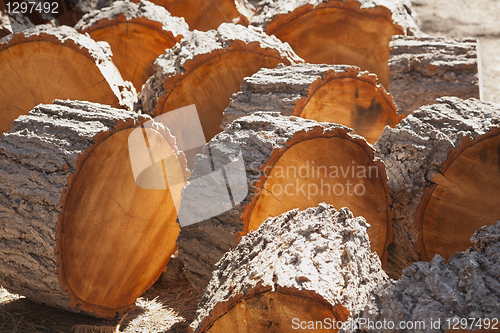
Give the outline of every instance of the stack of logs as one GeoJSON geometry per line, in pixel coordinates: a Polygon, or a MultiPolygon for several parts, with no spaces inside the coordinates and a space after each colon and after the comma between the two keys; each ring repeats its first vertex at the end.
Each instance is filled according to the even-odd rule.
{"type": "Polygon", "coordinates": [[[191,332],[286,332],[301,329],[327,330],[325,317],[345,331],[384,331],[363,324],[372,321],[416,321],[430,318],[444,324],[453,317],[490,319],[491,324],[482,331],[500,328],[493,318],[500,318],[500,190],[500,106],[480,101],[480,74],[476,40],[425,37],[409,0],[271,0],[257,1],[144,0],[80,2],[72,15],[33,23],[26,16],[3,13],[0,30],[0,93],[0,265],[0,286],[50,306],[110,319],[134,309],[135,300],[158,279],[176,249],[191,285],[205,290],[191,332]],[[227,184],[237,182],[228,171],[233,162],[241,162],[243,195],[227,184]],[[221,185],[213,177],[223,174],[230,201],[216,194],[221,185]]]}

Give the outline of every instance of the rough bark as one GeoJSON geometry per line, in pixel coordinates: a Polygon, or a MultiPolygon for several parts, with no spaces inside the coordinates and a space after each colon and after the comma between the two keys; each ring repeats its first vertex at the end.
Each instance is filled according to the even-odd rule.
{"type": "MultiPolygon", "coordinates": [[[[422,234],[425,229],[424,214],[428,203],[435,194],[437,185],[459,189],[465,186],[464,190],[455,193],[450,201],[458,200],[471,193],[476,197],[468,198],[465,202],[457,203],[453,208],[447,207],[443,208],[443,214],[460,221],[467,221],[457,225],[462,239],[483,225],[496,223],[496,218],[482,215],[489,211],[493,215],[499,204],[494,202],[495,192],[492,192],[493,199],[487,196],[488,189],[474,191],[477,183],[485,187],[484,183],[497,184],[497,173],[485,171],[478,163],[488,162],[488,158],[495,158],[498,154],[497,145],[482,148],[469,164],[478,169],[461,172],[455,180],[448,177],[447,170],[464,156],[468,149],[489,140],[498,140],[500,121],[500,109],[498,105],[483,103],[475,99],[462,100],[454,97],[437,99],[437,104],[422,107],[406,118],[394,129],[386,128],[375,145],[376,156],[383,161],[387,169],[388,183],[393,192],[392,196],[395,210],[394,231],[394,239],[388,250],[388,262],[386,270],[391,277],[398,277],[404,268],[412,263],[421,259],[431,259],[435,256],[425,252],[425,242],[422,234]],[[481,201],[476,208],[472,207],[468,212],[463,212],[461,208],[469,202],[476,206],[477,200],[481,201]]],[[[447,251],[453,253],[468,248],[457,248],[458,238],[442,242],[448,247],[447,251]]],[[[449,225],[441,237],[446,238],[456,227],[449,225]]]]}
{"type": "Polygon", "coordinates": [[[201,288],[206,286],[212,273],[212,267],[226,251],[236,246],[240,237],[255,229],[268,217],[276,216],[294,208],[305,209],[323,202],[340,206],[351,206],[354,214],[364,213],[372,218],[372,246],[383,259],[385,248],[391,238],[392,216],[389,190],[385,184],[385,173],[383,165],[373,157],[373,150],[362,137],[352,134],[350,129],[341,125],[292,117],[283,117],[276,113],[258,113],[241,118],[232,123],[227,130],[219,134],[204,147],[202,155],[197,155],[195,167],[182,193],[183,199],[179,213],[181,231],[177,240],[179,257],[183,261],[186,274],[192,285],[201,288]],[[247,174],[241,180],[232,182],[231,187],[235,204],[216,195],[218,186],[217,180],[204,177],[225,166],[242,158],[245,170],[236,170],[247,174]],[[363,178],[350,178],[350,171],[345,175],[333,175],[330,171],[338,169],[347,170],[350,165],[378,171],[363,178]],[[347,191],[341,191],[351,181],[366,190],[360,195],[348,195],[347,191]],[[315,168],[320,167],[328,168],[330,173],[320,175],[315,168]],[[293,175],[301,167],[310,171],[293,175]],[[321,187],[321,193],[312,193],[315,186],[321,187]],[[291,166],[292,170],[289,175],[286,168],[291,166]],[[278,174],[285,169],[287,174],[278,174]],[[323,183],[332,184],[330,188],[323,183]]]}
{"type": "Polygon", "coordinates": [[[30,28],[34,26],[28,18],[20,14],[8,14],[4,11],[0,11],[0,38],[13,33],[17,33],[25,29],[30,28]]]}
{"type": "Polygon", "coordinates": [[[257,230],[244,237],[236,248],[225,254],[216,265],[211,280],[199,305],[197,317],[190,327],[191,332],[232,332],[249,330],[253,332],[293,332],[293,317],[298,314],[301,320],[323,320],[325,315],[340,321],[345,321],[351,316],[356,316],[364,307],[371,295],[371,290],[388,279],[381,266],[378,256],[371,251],[366,230],[370,227],[362,217],[355,218],[348,208],[343,208],[337,211],[330,205],[320,203],[319,207],[307,209],[303,211],[296,209],[283,214],[278,217],[267,219],[257,230]],[[292,299],[297,301],[287,303],[292,299]]]}
{"type": "Polygon", "coordinates": [[[424,105],[433,104],[437,98],[445,96],[455,96],[463,99],[480,97],[480,70],[478,62],[477,40],[472,38],[460,38],[450,39],[439,37],[424,37],[394,36],[390,44],[390,51],[389,68],[390,74],[389,90],[394,99],[399,111],[407,115],[424,105]]]}
{"type": "Polygon", "coordinates": [[[8,132],[12,123],[19,115],[28,113],[32,108],[41,103],[51,103],[55,98],[65,99],[86,100],[132,110],[137,98],[135,90],[130,82],[124,81],[111,60],[111,54],[108,43],[96,42],[86,35],[81,34],[72,28],[64,26],[55,28],[47,25],[43,25],[24,30],[17,34],[8,35],[0,40],[0,71],[4,78],[0,84],[0,97],[5,100],[0,107],[2,113],[0,131],[8,132]]]}
{"type": "MultiPolygon", "coordinates": [[[[89,177],[86,169],[96,154],[115,137],[151,121],[150,117],[93,103],[55,100],[54,104],[37,106],[26,116],[19,117],[13,124],[12,132],[4,134],[0,146],[0,225],[2,232],[0,236],[0,284],[12,292],[23,295],[37,302],[75,312],[82,312],[103,317],[113,317],[117,314],[134,308],[134,300],[114,308],[106,304],[107,299],[98,304],[89,304],[81,294],[76,295],[76,285],[69,280],[68,255],[79,251],[71,246],[86,237],[85,232],[78,235],[73,244],[67,244],[67,238],[75,224],[68,223],[79,207],[71,205],[75,197],[83,203],[99,196],[104,210],[113,208],[109,201],[110,196],[119,201],[113,188],[104,186],[103,192],[78,192],[78,183],[93,182],[93,176],[89,177]]],[[[132,270],[138,270],[137,266],[126,253],[129,247],[136,255],[141,256],[140,248],[129,238],[126,244],[114,238],[110,239],[103,233],[90,240],[92,249],[104,249],[106,258],[105,270],[90,258],[84,258],[84,271],[106,275],[108,271],[121,270],[119,262],[125,262],[129,270],[121,271],[120,279],[131,286],[108,285],[99,281],[86,286],[91,290],[95,290],[101,295],[110,293],[119,298],[137,297],[153,283],[154,279],[145,287],[135,283],[132,270]],[[113,245],[107,251],[106,244],[113,245]]],[[[126,223],[121,229],[128,228],[132,216],[127,216],[125,211],[110,218],[96,208],[89,216],[79,215],[75,218],[82,220],[89,230],[100,230],[102,224],[111,229],[115,224],[126,223]]],[[[147,267],[141,262],[142,274],[149,275],[148,269],[157,270],[159,276],[163,267],[147,267]]],[[[125,154],[120,168],[125,170],[130,162],[125,154]]],[[[106,173],[107,170],[90,170],[92,174],[106,173]]],[[[125,191],[127,181],[120,181],[120,188],[125,191]]],[[[172,254],[176,244],[162,244],[171,248],[172,254]]],[[[118,178],[120,170],[110,170],[118,178]]],[[[117,238],[128,237],[126,230],[117,238]]],[[[106,157],[109,161],[114,158],[111,152],[106,157]]],[[[125,207],[127,202],[117,202],[125,207]]],[[[128,206],[127,212],[135,214],[128,206]]],[[[85,273],[78,277],[85,280],[85,273]]],[[[97,253],[91,249],[92,257],[97,253]]],[[[127,141],[125,136],[125,150],[127,141]]]]}
{"type": "Polygon", "coordinates": [[[143,84],[150,76],[154,74],[153,63],[158,56],[164,53],[164,50],[171,47],[180,41],[182,37],[189,35],[189,28],[183,18],[173,17],[167,10],[148,1],[143,0],[136,4],[126,1],[117,1],[110,6],[87,14],[76,24],[75,29],[82,33],[89,33],[94,40],[105,41],[109,43],[113,54],[113,61],[121,73],[124,79],[132,82],[138,92],[143,84]]]}
{"type": "Polygon", "coordinates": [[[363,318],[365,325],[359,325],[362,331],[371,332],[451,332],[450,328],[456,327],[460,328],[460,318],[482,319],[480,328],[478,322],[472,327],[472,320],[468,319],[468,325],[464,332],[470,332],[471,327],[476,332],[497,332],[500,327],[500,278],[500,221],[497,224],[483,227],[472,235],[472,247],[466,251],[457,253],[445,263],[443,258],[438,255],[430,262],[417,262],[406,268],[400,280],[383,283],[373,290],[372,297],[358,319],[363,318]],[[425,328],[419,329],[402,330],[378,329],[367,325],[369,319],[372,323],[393,321],[398,328],[399,323],[420,322],[425,323],[425,328]],[[435,329],[431,328],[431,318],[434,323],[435,329]],[[486,327],[484,319],[489,319],[489,323],[486,327]]]}
{"type": "Polygon", "coordinates": [[[233,95],[229,105],[224,112],[222,126],[226,127],[234,120],[257,111],[278,112],[286,116],[299,116],[304,118],[341,124],[352,128],[358,134],[365,137],[369,143],[374,143],[379,137],[383,129],[387,125],[394,127],[399,121],[395,106],[391,97],[377,81],[375,75],[360,71],[358,67],[343,65],[330,65],[298,64],[293,66],[281,67],[274,69],[263,69],[251,76],[244,79],[239,92],[233,95]]]}
{"type": "Polygon", "coordinates": [[[192,104],[196,105],[207,142],[220,131],[223,110],[228,106],[231,95],[238,91],[243,78],[253,74],[263,67],[276,67],[280,62],[288,65],[302,61],[287,44],[281,42],[273,36],[268,36],[252,26],[248,28],[239,25],[229,24],[221,24],[218,29],[205,32],[195,31],[157,59],[154,65],[157,71],[145,84],[139,96],[140,102],[145,113],[154,116],[192,104]]]}
{"type": "Polygon", "coordinates": [[[393,0],[389,1],[369,0],[348,0],[344,1],[336,0],[266,0],[261,3],[252,19],[251,24],[262,27],[266,33],[276,36],[284,42],[288,42],[297,54],[309,63],[346,64],[357,66],[376,74],[383,85],[387,88],[389,81],[388,63],[389,55],[388,45],[393,35],[420,35],[419,22],[416,14],[409,0],[393,0]]]}
{"type": "Polygon", "coordinates": [[[188,24],[191,30],[206,31],[213,29],[217,29],[222,23],[232,23],[241,24],[246,26],[253,15],[253,11],[251,5],[245,0],[214,0],[210,1],[198,0],[153,0],[154,3],[165,8],[174,16],[183,17],[188,24]]]}

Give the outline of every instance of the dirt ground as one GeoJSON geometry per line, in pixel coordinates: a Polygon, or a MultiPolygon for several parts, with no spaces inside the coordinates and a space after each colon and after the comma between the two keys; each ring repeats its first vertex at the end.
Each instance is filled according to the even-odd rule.
{"type": "MultiPolygon", "coordinates": [[[[412,3],[422,22],[423,31],[429,35],[455,37],[475,37],[479,39],[480,45],[480,56],[482,71],[482,99],[487,102],[493,102],[500,103],[500,0],[416,0],[412,3]]],[[[191,289],[187,284],[175,287],[167,287],[157,284],[148,290],[138,301],[138,310],[124,319],[120,331],[127,332],[186,332],[188,323],[193,319],[197,303],[201,296],[201,292],[191,289]]],[[[118,325],[118,320],[112,321],[101,320],[86,316],[53,309],[36,304],[18,296],[10,294],[4,289],[0,287],[0,333],[27,332],[76,332],[75,325],[89,325],[78,327],[85,329],[94,326],[106,326],[114,332],[113,326],[118,325]]]]}

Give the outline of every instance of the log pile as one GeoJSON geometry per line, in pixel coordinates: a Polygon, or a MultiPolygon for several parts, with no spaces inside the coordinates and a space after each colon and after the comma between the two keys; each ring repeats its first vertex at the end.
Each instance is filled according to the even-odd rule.
{"type": "Polygon", "coordinates": [[[136,299],[164,273],[165,283],[175,287],[181,266],[192,287],[206,288],[192,332],[293,332],[297,322],[318,322],[325,318],[366,331],[377,331],[360,325],[368,320],[417,320],[425,316],[444,321],[451,317],[500,318],[499,215],[500,106],[480,102],[480,70],[476,40],[423,37],[409,0],[279,0],[249,1],[216,0],[92,1],[78,3],[79,11],[51,22],[56,25],[83,17],[75,27],[42,25],[18,16],[17,25],[0,24],[0,133],[0,285],[33,300],[70,311],[111,318],[133,311],[136,299]],[[177,249],[179,258],[168,267],[168,261],[177,249]]]}

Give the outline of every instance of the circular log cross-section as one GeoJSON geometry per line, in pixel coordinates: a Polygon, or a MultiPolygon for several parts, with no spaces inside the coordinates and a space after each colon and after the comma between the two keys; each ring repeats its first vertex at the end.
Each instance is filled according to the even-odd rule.
{"type": "Polygon", "coordinates": [[[133,309],[135,300],[156,281],[176,247],[175,240],[179,231],[175,213],[180,203],[180,187],[168,187],[163,179],[163,186],[145,186],[147,174],[156,173],[155,167],[147,166],[134,170],[134,164],[145,164],[137,147],[144,148],[141,155],[149,156],[148,147],[153,150],[160,144],[173,160],[168,163],[170,178],[177,176],[177,182],[185,183],[185,158],[177,152],[175,141],[168,130],[148,117],[92,103],[55,100],[53,105],[39,105],[26,116],[21,116],[14,122],[12,133],[4,135],[0,144],[1,192],[12,204],[5,207],[0,223],[6,228],[1,241],[0,270],[0,283],[12,292],[18,293],[35,301],[77,312],[81,311],[99,317],[110,317],[133,309]],[[141,147],[136,139],[131,145],[133,135],[142,139],[141,147]]]}
{"type": "Polygon", "coordinates": [[[250,76],[263,67],[274,68],[280,63],[284,63],[288,65],[302,61],[295,54],[288,45],[281,42],[276,38],[265,34],[252,27],[248,28],[232,24],[222,24],[218,29],[205,32],[194,32],[171,49],[166,50],[165,54],[159,57],[155,63],[159,71],[147,81],[139,96],[144,111],[154,117],[167,112],[190,105],[195,104],[197,109],[202,128],[207,142],[221,130],[222,117],[224,109],[228,106],[232,94],[238,91],[244,77],[250,76]]]}
{"type": "Polygon", "coordinates": [[[418,33],[419,29],[414,17],[410,1],[395,0],[391,1],[349,0],[326,0],[318,1],[280,0],[267,3],[259,8],[257,14],[252,20],[253,25],[262,26],[267,34],[274,35],[284,42],[288,42],[295,52],[308,63],[345,64],[354,65],[377,75],[381,83],[387,88],[389,81],[388,61],[389,57],[389,43],[393,35],[418,33]]]}
{"type": "Polygon", "coordinates": [[[352,316],[362,311],[373,289],[388,280],[381,266],[379,258],[371,251],[366,230],[369,226],[362,217],[354,218],[348,207],[336,211],[331,205],[321,204],[303,211],[296,209],[265,221],[257,231],[244,237],[237,247],[229,252],[216,264],[213,276],[199,305],[197,317],[190,327],[190,332],[224,333],[229,332],[296,332],[298,323],[322,322],[326,326],[309,330],[315,332],[336,332],[352,316]],[[329,329],[325,318],[331,319],[329,329]]]}
{"type": "Polygon", "coordinates": [[[498,190],[500,183],[500,170],[498,166],[500,141],[500,109],[493,104],[483,103],[475,99],[462,100],[454,97],[437,99],[437,104],[422,107],[406,118],[393,129],[387,127],[375,146],[377,151],[376,155],[387,165],[388,183],[393,191],[395,214],[393,243],[389,250],[387,272],[396,277],[412,262],[420,260],[432,260],[436,254],[446,259],[450,258],[455,252],[464,251],[470,246],[470,235],[482,226],[494,224],[500,220],[500,198],[498,190]]]}
{"type": "Polygon", "coordinates": [[[244,25],[248,25],[249,20],[253,14],[246,0],[213,0],[209,1],[203,0],[153,0],[152,2],[167,9],[173,16],[183,17],[188,24],[191,30],[207,31],[213,29],[217,29],[221,23],[239,23],[244,25]]]}
{"type": "Polygon", "coordinates": [[[17,34],[6,37],[0,41],[0,71],[2,78],[0,82],[0,97],[2,101],[0,108],[0,133],[9,132],[13,121],[20,115],[26,114],[37,105],[41,103],[50,103],[55,99],[68,99],[83,100],[100,103],[117,107],[124,107],[131,110],[136,99],[135,91],[128,82],[123,81],[118,71],[110,59],[109,49],[105,43],[97,43],[88,36],[80,34],[72,28],[64,26],[56,28],[45,26],[37,26],[17,34]]]}
{"type": "Polygon", "coordinates": [[[390,96],[381,85],[377,83],[376,76],[367,72],[361,72],[357,67],[342,65],[330,65],[298,64],[293,66],[281,67],[274,69],[262,69],[250,77],[244,79],[239,92],[232,96],[230,104],[224,112],[223,126],[228,126],[230,122],[242,116],[250,114],[256,111],[272,111],[279,112],[284,115],[292,115],[321,122],[324,121],[341,124],[352,128],[356,134],[363,136],[371,144],[375,143],[386,125],[393,127],[399,122],[398,111],[390,96]]]}
{"type": "MultiPolygon", "coordinates": [[[[179,217],[182,228],[177,243],[179,247],[179,257],[184,263],[188,278],[196,287],[204,287],[211,275],[212,266],[229,248],[234,247],[241,236],[259,227],[267,218],[277,216],[294,208],[305,209],[323,202],[339,207],[351,207],[353,213],[366,217],[371,226],[369,233],[372,247],[384,261],[386,249],[392,238],[392,217],[390,191],[386,184],[384,165],[373,157],[373,149],[362,137],[352,134],[350,129],[340,125],[292,117],[284,117],[274,113],[259,112],[249,116],[238,119],[202,149],[204,156],[198,156],[189,184],[184,188],[179,217]],[[197,180],[201,175],[212,172],[211,165],[224,166],[240,153],[245,164],[247,196],[240,196],[226,211],[212,218],[198,218],[209,216],[213,206],[218,204],[219,196],[210,194],[217,184],[206,183],[197,180]],[[199,197],[199,192],[212,199],[208,200],[199,197]]],[[[228,179],[236,177],[234,172],[226,171],[228,179]]],[[[231,187],[233,198],[237,191],[231,187]]]]}
{"type": "Polygon", "coordinates": [[[417,224],[421,229],[422,259],[431,261],[435,254],[439,254],[446,259],[450,258],[455,252],[464,251],[470,246],[470,236],[481,226],[493,224],[500,219],[500,169],[499,165],[500,157],[500,128],[496,127],[487,133],[474,139],[463,139],[458,152],[451,153],[447,160],[442,165],[439,172],[431,180],[435,185],[424,195],[424,199],[421,204],[421,212],[417,212],[417,224]],[[466,223],[457,223],[458,217],[466,223]]]}
{"type": "Polygon", "coordinates": [[[95,40],[109,42],[113,54],[112,59],[124,79],[132,82],[136,90],[139,91],[148,78],[154,74],[153,62],[159,56],[164,53],[165,49],[169,48],[176,44],[181,38],[189,33],[189,28],[182,18],[172,17],[167,10],[148,1],[142,0],[137,4],[126,1],[115,2],[109,7],[94,11],[84,16],[74,28],[83,33],[87,33],[95,40]]]}

